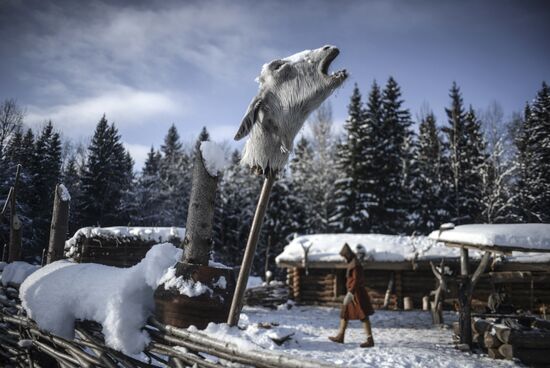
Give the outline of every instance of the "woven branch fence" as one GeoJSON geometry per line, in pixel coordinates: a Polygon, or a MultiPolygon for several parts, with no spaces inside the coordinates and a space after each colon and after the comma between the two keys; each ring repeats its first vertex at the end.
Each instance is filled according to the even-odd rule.
{"type": "Polygon", "coordinates": [[[19,301],[17,289],[13,287],[0,288],[0,362],[5,362],[6,366],[31,368],[50,367],[72,368],[81,367],[104,367],[108,368],[129,367],[151,368],[156,367],[180,367],[215,368],[225,367],[294,368],[328,368],[334,366],[310,360],[304,360],[291,356],[267,350],[259,350],[243,349],[233,343],[216,339],[201,332],[194,332],[161,323],[151,317],[145,328],[152,340],[143,352],[142,359],[136,359],[106,346],[101,330],[101,325],[88,321],[78,321],[75,326],[75,339],[69,340],[53,335],[40,329],[34,321],[27,316],[19,301]]]}

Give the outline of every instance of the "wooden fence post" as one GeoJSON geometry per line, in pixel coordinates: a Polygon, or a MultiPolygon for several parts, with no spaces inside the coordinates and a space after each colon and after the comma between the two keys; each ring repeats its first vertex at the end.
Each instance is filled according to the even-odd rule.
{"type": "Polygon", "coordinates": [[[20,260],[21,256],[21,245],[22,239],[21,230],[22,224],[16,212],[16,205],[17,193],[20,173],[22,165],[18,164],[17,166],[15,179],[14,184],[11,191],[10,204],[10,236],[9,240],[8,261],[11,262],[20,260]]]}
{"type": "Polygon", "coordinates": [[[46,264],[48,264],[63,258],[63,254],[66,237],[68,230],[70,195],[66,188],[63,184],[58,184],[55,189],[54,200],[51,224],[49,241],[46,264]]]}

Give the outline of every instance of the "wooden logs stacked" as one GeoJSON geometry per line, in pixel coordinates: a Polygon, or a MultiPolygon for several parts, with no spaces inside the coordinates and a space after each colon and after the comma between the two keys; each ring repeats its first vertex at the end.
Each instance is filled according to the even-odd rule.
{"type": "Polygon", "coordinates": [[[282,282],[272,281],[269,285],[265,285],[247,289],[244,295],[244,303],[249,306],[261,306],[274,309],[278,306],[287,302],[289,298],[289,290],[282,282]]]}
{"type": "Polygon", "coordinates": [[[533,317],[521,317],[521,324],[514,319],[510,318],[503,319],[501,323],[483,319],[474,320],[472,324],[473,341],[481,349],[487,352],[490,357],[494,359],[517,359],[527,365],[539,366],[542,365],[546,366],[550,364],[550,322],[533,317]]]}

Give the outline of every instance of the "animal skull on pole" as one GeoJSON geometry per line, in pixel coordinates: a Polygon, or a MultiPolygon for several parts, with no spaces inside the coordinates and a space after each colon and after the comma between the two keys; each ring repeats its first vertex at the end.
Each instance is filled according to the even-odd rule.
{"type": "Polygon", "coordinates": [[[259,79],[259,91],[250,104],[235,138],[236,141],[249,136],[243,151],[242,163],[248,165],[257,173],[264,174],[265,179],[249,235],[227,323],[231,326],[237,325],[242,305],[242,301],[252,264],[271,190],[278,172],[284,168],[292,150],[295,137],[311,112],[317,108],[344,82],[348,75],[345,69],[329,74],[328,70],[332,61],[339,55],[339,50],[333,46],[325,46],[318,49],[304,51],[286,58],[275,60],[263,65],[259,79]]]}

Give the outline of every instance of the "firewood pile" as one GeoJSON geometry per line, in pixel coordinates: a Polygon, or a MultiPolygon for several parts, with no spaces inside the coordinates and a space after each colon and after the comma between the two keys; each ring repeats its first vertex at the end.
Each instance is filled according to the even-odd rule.
{"type": "Polygon", "coordinates": [[[472,324],[473,342],[479,349],[487,353],[491,358],[496,359],[518,360],[524,364],[529,366],[540,367],[546,367],[550,365],[550,321],[545,320],[531,316],[519,316],[510,315],[501,317],[472,319],[472,324]]]}
{"type": "Polygon", "coordinates": [[[283,282],[273,281],[268,284],[247,289],[244,295],[244,303],[249,306],[260,306],[275,309],[280,305],[286,303],[289,298],[289,292],[288,288],[283,282]]]}
{"type": "Polygon", "coordinates": [[[151,368],[158,367],[174,367],[221,368],[238,364],[251,367],[270,368],[278,367],[289,368],[328,368],[328,365],[310,360],[302,360],[294,356],[263,350],[245,349],[232,342],[222,341],[199,331],[191,331],[163,324],[152,318],[144,328],[152,339],[139,360],[108,347],[104,340],[101,325],[88,321],[78,321],[75,326],[75,336],[72,340],[53,335],[40,329],[32,319],[28,318],[18,299],[18,291],[15,287],[0,288],[0,365],[15,367],[59,367],[63,368],[90,367],[104,367],[108,368],[125,367],[151,368]]]}

